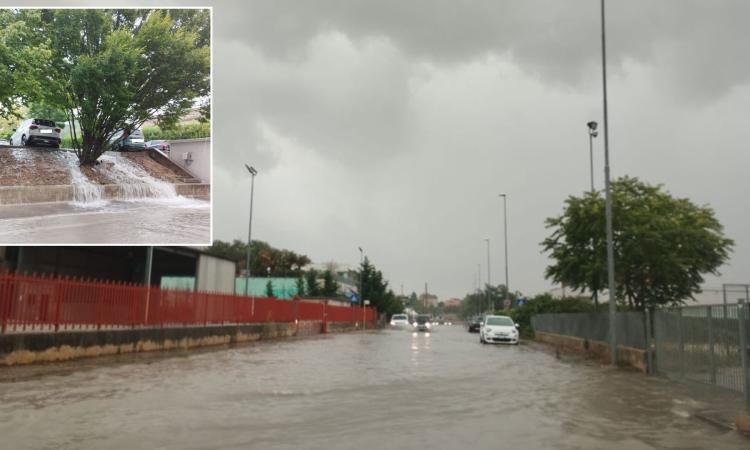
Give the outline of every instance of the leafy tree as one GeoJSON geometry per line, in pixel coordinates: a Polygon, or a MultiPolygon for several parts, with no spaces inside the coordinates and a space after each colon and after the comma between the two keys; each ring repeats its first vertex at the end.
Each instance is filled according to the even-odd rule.
{"type": "Polygon", "coordinates": [[[359,275],[362,288],[361,296],[363,300],[369,300],[371,306],[377,309],[380,313],[384,313],[389,316],[403,311],[404,306],[397,298],[393,291],[388,288],[388,282],[384,280],[382,272],[378,270],[370,263],[366,256],[360,267],[359,275]]]}
{"type": "MultiPolygon", "coordinates": [[[[251,276],[265,276],[267,268],[270,267],[273,273],[278,276],[298,276],[301,272],[302,268],[310,264],[310,260],[306,255],[298,254],[289,250],[275,248],[263,241],[252,241],[251,250],[251,276]]],[[[240,240],[235,240],[231,243],[215,240],[212,246],[207,249],[207,253],[237,261],[240,272],[245,270],[247,244],[240,240]]]]}
{"type": "Polygon", "coordinates": [[[64,110],[47,104],[43,102],[32,102],[29,106],[27,117],[48,119],[54,121],[59,128],[64,128],[67,120],[67,115],[64,110]]]}
{"type": "Polygon", "coordinates": [[[273,286],[273,284],[271,280],[268,280],[266,284],[266,297],[273,298],[275,297],[273,286]]]}
{"type": "MultiPolygon", "coordinates": [[[[80,137],[75,127],[71,127],[73,145],[82,164],[93,164],[108,147],[108,140],[119,130],[136,130],[147,120],[156,118],[163,127],[173,125],[197,100],[209,96],[210,55],[207,34],[209,19],[209,10],[97,9],[45,9],[41,10],[14,10],[16,21],[30,26],[30,35],[25,36],[24,44],[33,46],[47,57],[42,71],[31,78],[39,86],[44,86],[38,99],[49,105],[66,111],[68,122],[79,121],[80,137]]],[[[32,92],[27,85],[17,84],[13,87],[20,92],[32,92]]]]}
{"type": "MultiPolygon", "coordinates": [[[[698,206],[686,199],[674,198],[659,185],[653,186],[633,178],[625,177],[612,182],[616,299],[638,309],[660,305],[679,305],[699,291],[705,273],[718,274],[718,269],[727,259],[734,242],[724,236],[722,227],[711,208],[698,206]]],[[[546,269],[546,277],[575,289],[585,289],[595,293],[602,290],[607,279],[604,198],[597,192],[568,198],[562,215],[547,219],[546,225],[553,233],[540,244],[555,262],[546,269]]]]}
{"type": "Polygon", "coordinates": [[[330,297],[336,296],[339,288],[339,284],[334,278],[332,273],[330,270],[326,270],[323,274],[323,286],[321,291],[321,295],[330,297]]]}
{"type": "Polygon", "coordinates": [[[303,277],[301,273],[297,279],[295,283],[296,283],[297,293],[298,296],[303,297],[305,296],[305,282],[303,277]]]}
{"type": "Polygon", "coordinates": [[[522,305],[510,310],[510,315],[514,322],[518,324],[522,335],[528,336],[532,334],[531,319],[532,315],[547,313],[570,313],[591,312],[595,311],[595,306],[589,299],[581,298],[574,298],[570,297],[561,299],[555,299],[549,294],[541,294],[529,300],[522,305]]]}
{"type": "Polygon", "coordinates": [[[308,296],[313,297],[321,296],[321,290],[318,284],[318,274],[316,270],[311,269],[305,272],[306,290],[308,296]]]}

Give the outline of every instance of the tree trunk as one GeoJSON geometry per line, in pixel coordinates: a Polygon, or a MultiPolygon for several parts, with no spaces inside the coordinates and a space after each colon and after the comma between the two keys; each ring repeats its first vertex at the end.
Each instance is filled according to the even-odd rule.
{"type": "Polygon", "coordinates": [[[101,137],[95,136],[89,132],[83,131],[81,156],[79,157],[81,165],[91,165],[95,164],[99,156],[104,152],[105,148],[103,140],[101,137]]]}

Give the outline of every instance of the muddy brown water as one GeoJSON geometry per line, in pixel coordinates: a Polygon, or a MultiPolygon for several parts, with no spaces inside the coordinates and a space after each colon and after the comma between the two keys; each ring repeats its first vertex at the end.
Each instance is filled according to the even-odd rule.
{"type": "Polygon", "coordinates": [[[89,361],[46,375],[38,373],[22,381],[0,382],[0,447],[11,449],[125,449],[129,448],[186,449],[308,449],[459,449],[463,448],[522,449],[750,449],[750,440],[695,419],[691,413],[701,406],[682,387],[661,378],[610,369],[591,362],[562,358],[540,346],[496,347],[479,344],[477,334],[469,334],[461,327],[441,327],[429,335],[394,330],[282,341],[160,358],[131,358],[123,363],[109,362],[100,366],[89,361]]]}

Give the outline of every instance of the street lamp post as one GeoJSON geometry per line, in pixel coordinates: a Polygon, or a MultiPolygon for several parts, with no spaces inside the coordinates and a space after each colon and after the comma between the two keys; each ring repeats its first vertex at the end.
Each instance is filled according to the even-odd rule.
{"type": "Polygon", "coordinates": [[[509,280],[508,251],[507,226],[507,195],[504,193],[498,195],[503,198],[503,205],[504,227],[504,249],[505,271],[506,302],[510,300],[509,280]]]}
{"type": "Polygon", "coordinates": [[[618,361],[617,348],[616,321],[616,298],[614,264],[613,234],[612,223],[612,203],[610,181],[609,148],[608,143],[608,115],[607,92],[606,59],[605,6],[605,1],[601,0],[601,25],[602,59],[603,99],[604,136],[605,158],[605,204],[606,226],[608,279],[609,301],[609,328],[611,351],[611,364],[616,366],[618,361]]]}
{"type": "Polygon", "coordinates": [[[587,122],[590,145],[590,172],[591,188],[591,192],[594,192],[595,188],[594,187],[594,174],[593,151],[593,138],[598,136],[597,126],[598,126],[597,122],[593,121],[587,122]]]}
{"type": "Polygon", "coordinates": [[[247,169],[251,176],[251,187],[250,210],[249,216],[248,237],[248,243],[246,253],[246,262],[245,279],[246,283],[245,290],[245,295],[249,296],[250,269],[251,249],[251,242],[252,220],[253,207],[254,189],[254,179],[257,174],[257,170],[253,167],[245,164],[246,169],[247,169]]]}
{"type": "Polygon", "coordinates": [[[491,288],[491,282],[490,259],[490,239],[486,237],[485,241],[487,245],[487,287],[488,285],[487,292],[488,306],[490,314],[494,311],[494,306],[491,297],[490,286],[491,288]]]}

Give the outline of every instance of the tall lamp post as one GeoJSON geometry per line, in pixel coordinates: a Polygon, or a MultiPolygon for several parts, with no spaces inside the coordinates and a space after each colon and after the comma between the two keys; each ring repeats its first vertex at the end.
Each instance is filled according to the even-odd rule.
{"type": "Polygon", "coordinates": [[[612,203],[610,181],[609,148],[608,145],[608,114],[607,91],[606,58],[605,7],[605,1],[601,0],[601,25],[602,57],[603,101],[604,136],[605,158],[605,191],[606,195],[605,202],[606,228],[607,250],[607,257],[609,301],[609,328],[611,351],[611,363],[614,367],[618,362],[617,346],[616,323],[616,296],[614,266],[613,233],[612,224],[612,203]]]}
{"type": "Polygon", "coordinates": [[[494,307],[493,303],[491,299],[491,294],[490,290],[491,284],[490,258],[490,239],[485,237],[485,241],[487,245],[487,287],[488,285],[487,291],[487,295],[489,312],[491,313],[494,311],[494,307]]]}
{"type": "Polygon", "coordinates": [[[594,174],[593,151],[593,138],[597,138],[598,134],[597,128],[598,124],[594,121],[587,122],[590,145],[590,172],[591,188],[591,192],[594,192],[594,174]]]}
{"type": "Polygon", "coordinates": [[[361,245],[358,249],[360,253],[360,268],[359,285],[359,289],[360,303],[362,307],[363,323],[363,330],[365,325],[365,305],[363,292],[363,276],[362,278],[363,273],[364,253],[361,245]]]}
{"type": "Polygon", "coordinates": [[[509,277],[508,253],[507,224],[507,195],[504,193],[498,195],[503,198],[503,205],[504,227],[504,250],[505,272],[506,301],[506,302],[510,302],[509,277]]]}
{"type": "Polygon", "coordinates": [[[257,170],[253,167],[245,164],[246,169],[247,169],[251,176],[251,186],[250,209],[249,217],[248,236],[248,243],[246,253],[246,262],[245,279],[246,283],[245,290],[245,295],[249,296],[250,269],[251,251],[251,242],[252,220],[253,207],[254,189],[254,179],[257,174],[257,170]]]}

